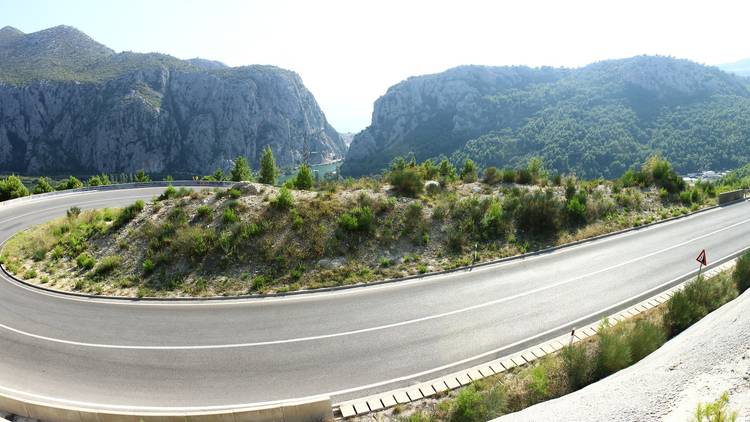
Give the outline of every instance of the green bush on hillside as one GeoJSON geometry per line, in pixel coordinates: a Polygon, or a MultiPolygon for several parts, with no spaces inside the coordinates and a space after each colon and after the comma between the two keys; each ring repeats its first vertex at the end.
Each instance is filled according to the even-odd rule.
{"type": "Polygon", "coordinates": [[[598,334],[598,350],[595,373],[598,378],[602,378],[627,367],[632,363],[632,355],[629,343],[624,331],[621,326],[610,327],[605,320],[598,334]]]}
{"type": "Polygon", "coordinates": [[[17,176],[11,175],[4,179],[0,179],[0,201],[3,201],[26,196],[30,195],[28,190],[17,176]]]}
{"type": "Polygon", "coordinates": [[[663,345],[666,341],[666,333],[662,326],[656,324],[646,319],[640,319],[636,320],[633,326],[629,332],[627,338],[631,354],[632,361],[636,362],[642,359],[663,345]]]}
{"type": "Polygon", "coordinates": [[[574,391],[584,387],[592,381],[595,368],[591,358],[588,354],[585,345],[578,343],[566,346],[562,349],[561,354],[563,368],[567,376],[570,389],[574,391]]]}
{"type": "Polygon", "coordinates": [[[750,251],[746,252],[738,258],[733,274],[733,279],[740,294],[746,291],[750,286],[750,251]]]}
{"type": "Polygon", "coordinates": [[[38,194],[47,193],[55,191],[54,187],[53,187],[50,179],[46,177],[40,177],[37,182],[32,191],[34,194],[38,194]]]}
{"type": "Polygon", "coordinates": [[[351,232],[368,232],[372,230],[374,218],[371,208],[368,206],[356,207],[351,210],[346,212],[339,217],[339,225],[344,229],[351,232]]]}
{"type": "Polygon", "coordinates": [[[286,210],[291,209],[294,205],[294,199],[290,191],[286,186],[282,186],[279,190],[278,194],[275,198],[271,200],[271,206],[276,209],[281,210],[286,210]]]}
{"type": "Polygon", "coordinates": [[[712,311],[735,297],[737,293],[732,278],[722,275],[711,279],[706,279],[702,276],[686,284],[685,288],[674,294],[668,303],[667,311],[664,315],[664,323],[671,335],[676,335],[712,311]]]}

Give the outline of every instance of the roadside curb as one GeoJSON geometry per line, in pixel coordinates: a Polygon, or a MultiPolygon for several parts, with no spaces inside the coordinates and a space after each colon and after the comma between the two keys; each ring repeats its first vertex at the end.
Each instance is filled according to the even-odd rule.
{"type": "MultiPolygon", "coordinates": [[[[522,254],[478,263],[472,266],[463,266],[450,269],[370,282],[286,292],[229,296],[187,297],[144,297],[96,295],[55,289],[43,286],[20,279],[9,273],[4,265],[0,264],[0,271],[10,279],[22,285],[47,292],[65,296],[113,301],[134,302],[180,302],[225,301],[259,299],[313,294],[368,287],[419,279],[465,271],[476,268],[489,266],[512,261],[518,261],[595,241],[636,231],[700,214],[712,210],[743,202],[747,199],[741,199],[724,204],[711,206],[695,211],[646,224],[575,241],[522,254]]],[[[92,188],[83,188],[79,190],[62,191],[36,195],[36,197],[79,191],[113,190],[174,186],[200,186],[204,184],[208,187],[232,187],[237,182],[213,182],[175,181],[173,182],[155,182],[114,185],[92,188]]],[[[33,197],[33,195],[0,203],[0,205],[33,197]]]]}
{"type": "MultiPolygon", "coordinates": [[[[411,386],[334,404],[334,416],[338,419],[344,419],[356,416],[361,416],[393,407],[399,404],[404,404],[432,397],[467,385],[472,382],[508,371],[514,368],[527,365],[547,355],[555,354],[566,346],[582,341],[597,334],[601,329],[601,319],[606,319],[610,327],[623,322],[666,302],[689,282],[698,278],[692,273],[658,293],[634,303],[628,303],[623,307],[614,305],[593,323],[589,323],[580,327],[574,327],[570,333],[561,335],[511,354],[504,355],[484,363],[445,376],[416,383],[411,386]],[[611,308],[621,308],[612,313],[611,308]]],[[[707,267],[703,275],[711,277],[734,267],[738,256],[750,249],[748,248],[707,267]]]]}
{"type": "Polygon", "coordinates": [[[31,400],[17,398],[0,393],[0,408],[14,415],[46,421],[63,422],[80,422],[84,421],[113,422],[159,422],[184,421],[211,422],[215,421],[256,422],[276,421],[283,422],[303,422],[316,421],[327,422],[333,420],[331,401],[328,396],[319,396],[304,400],[292,400],[274,404],[223,410],[203,411],[198,410],[166,412],[140,411],[113,411],[101,409],[92,409],[70,406],[54,406],[31,400]]]}

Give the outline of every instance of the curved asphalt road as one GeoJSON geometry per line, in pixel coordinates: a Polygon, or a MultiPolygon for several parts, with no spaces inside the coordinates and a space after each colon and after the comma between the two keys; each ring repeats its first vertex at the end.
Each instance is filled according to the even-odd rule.
{"type": "MultiPolygon", "coordinates": [[[[160,411],[233,407],[329,393],[335,402],[422,381],[509,353],[567,331],[572,326],[594,321],[616,306],[649,295],[697,269],[694,258],[704,247],[712,263],[750,246],[750,202],[744,202],[664,224],[522,260],[406,282],[289,297],[234,301],[204,301],[195,303],[125,302],[72,298],[21,286],[3,276],[0,282],[0,392],[55,404],[127,410],[160,411]]],[[[24,228],[64,214],[69,207],[94,208],[121,206],[159,194],[161,187],[73,194],[39,199],[0,208],[0,242],[24,228]]]]}

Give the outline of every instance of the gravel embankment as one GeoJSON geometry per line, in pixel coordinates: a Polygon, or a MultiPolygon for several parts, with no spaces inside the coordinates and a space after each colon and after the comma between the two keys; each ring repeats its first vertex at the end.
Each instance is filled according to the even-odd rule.
{"type": "Polygon", "coordinates": [[[750,421],[750,291],[717,310],[640,362],[616,374],[576,392],[497,419],[501,422],[526,421],[688,421],[694,413],[697,404],[716,400],[726,390],[730,396],[730,407],[738,412],[738,421],[750,421]]]}

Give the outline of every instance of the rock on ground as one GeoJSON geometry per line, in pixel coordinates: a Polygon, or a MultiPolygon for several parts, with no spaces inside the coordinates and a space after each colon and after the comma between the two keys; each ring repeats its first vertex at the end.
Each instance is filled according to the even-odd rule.
{"type": "Polygon", "coordinates": [[[726,390],[730,397],[729,407],[738,412],[738,421],[750,421],[750,292],[746,293],[709,315],[640,362],[603,380],[569,395],[533,406],[522,411],[499,418],[499,422],[525,421],[689,421],[699,403],[713,402],[726,390]]]}

